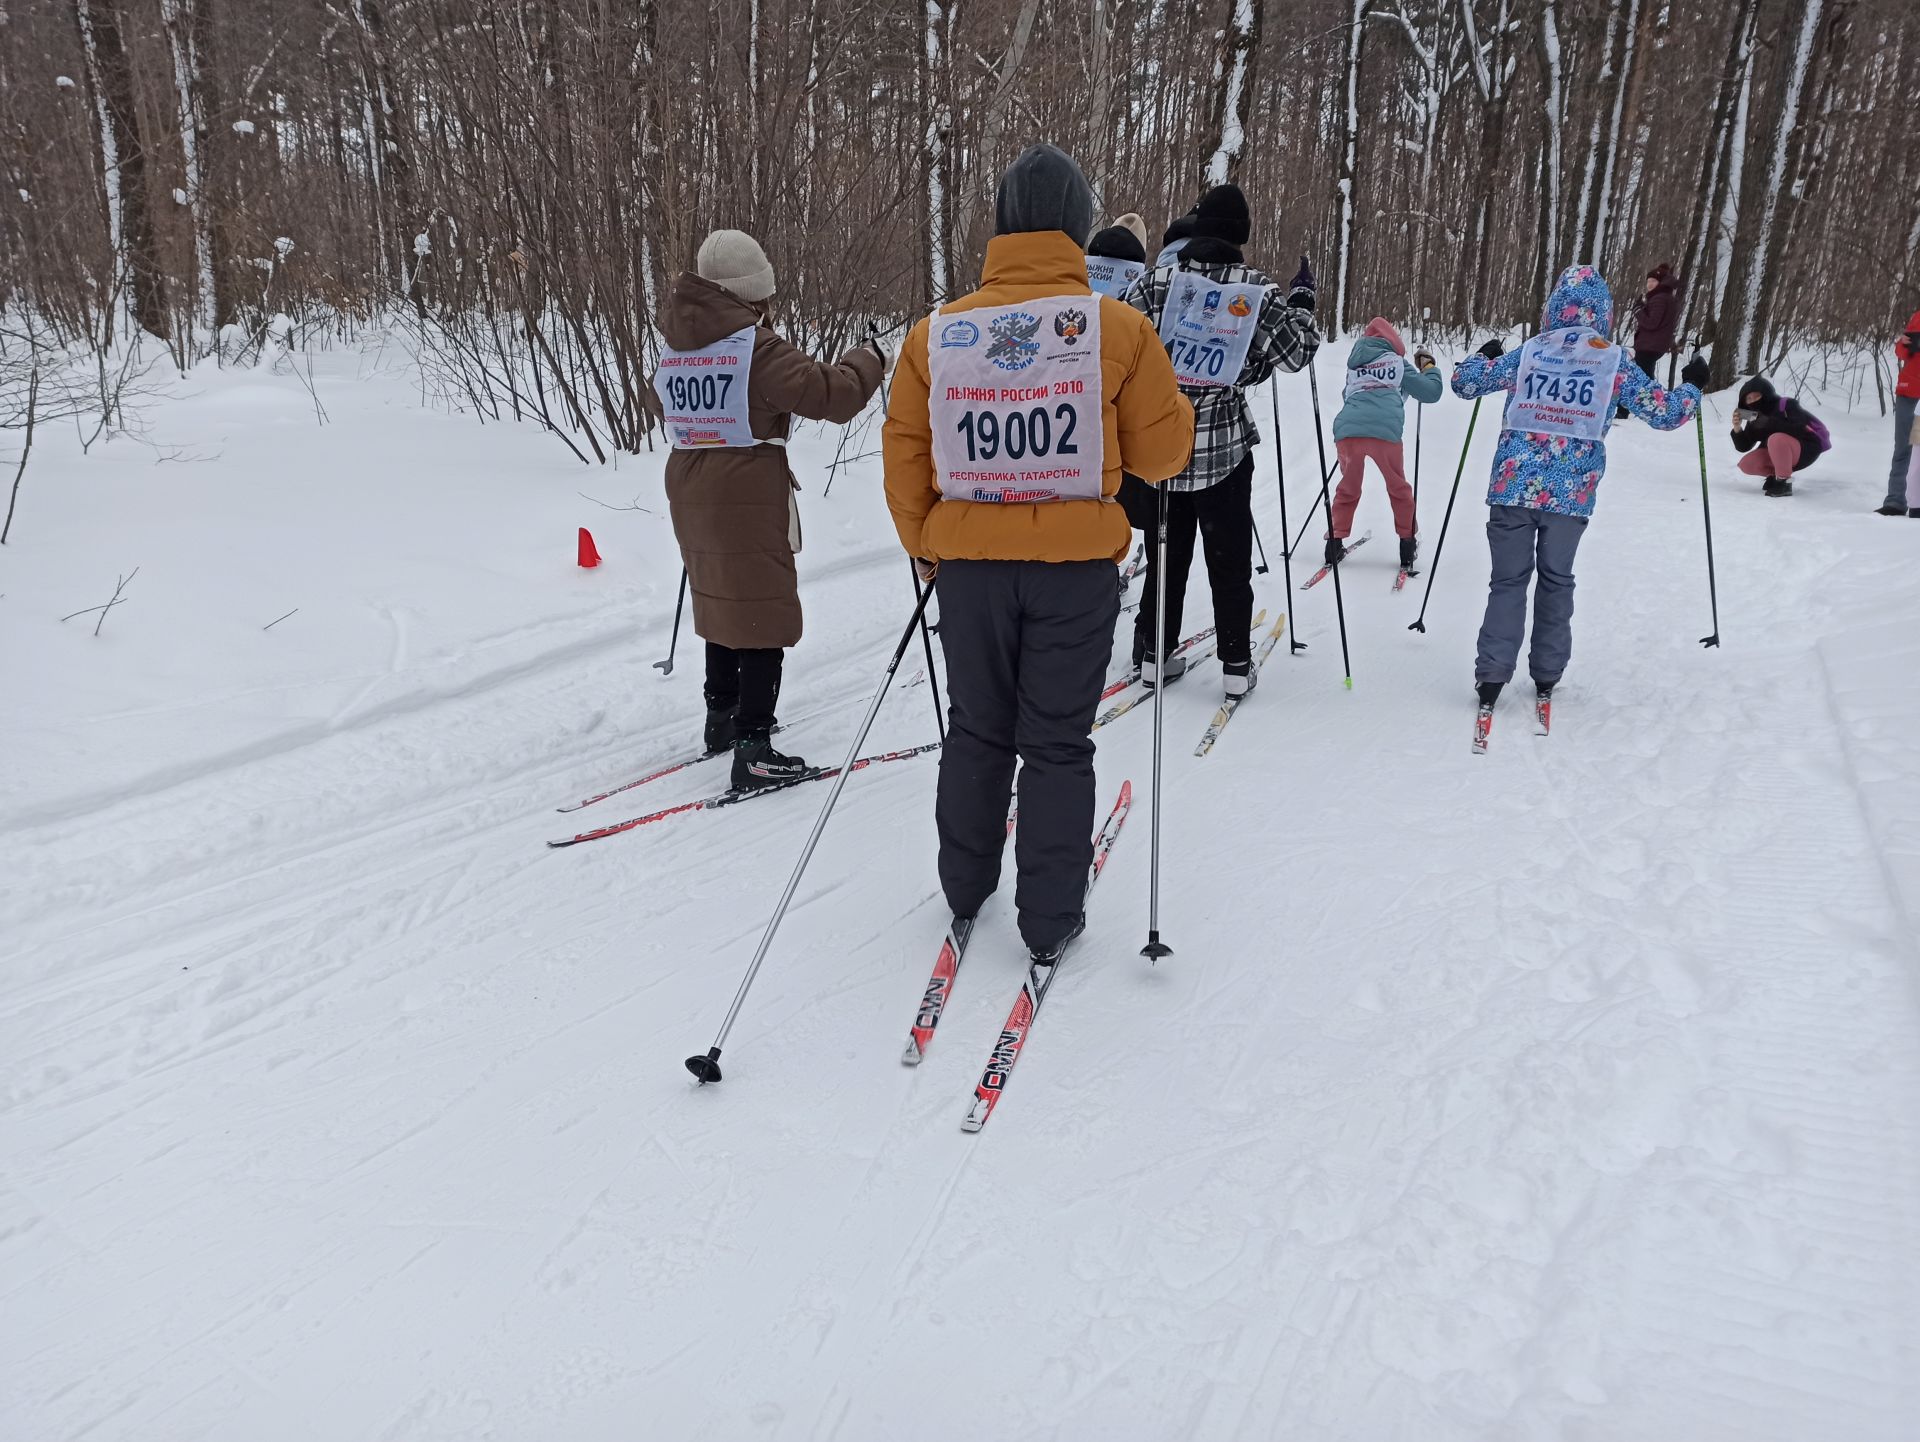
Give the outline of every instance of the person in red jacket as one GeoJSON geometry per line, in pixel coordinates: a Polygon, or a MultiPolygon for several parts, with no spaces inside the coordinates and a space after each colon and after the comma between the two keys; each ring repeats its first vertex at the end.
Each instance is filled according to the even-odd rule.
{"type": "Polygon", "coordinates": [[[1908,495],[1907,480],[1917,402],[1920,402],[1920,310],[1910,318],[1907,331],[1894,346],[1898,370],[1894,408],[1894,452],[1889,473],[1887,495],[1877,514],[1897,516],[1907,515],[1910,503],[1920,510],[1920,497],[1908,495]]]}

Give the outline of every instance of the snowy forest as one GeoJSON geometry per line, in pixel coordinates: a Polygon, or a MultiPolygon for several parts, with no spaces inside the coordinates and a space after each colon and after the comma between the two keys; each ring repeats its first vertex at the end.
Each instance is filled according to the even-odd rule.
{"type": "Polygon", "coordinates": [[[1560,265],[1587,258],[1624,278],[1666,260],[1687,282],[1680,336],[1714,344],[1717,385],[1802,341],[1851,347],[1888,331],[1920,248],[1920,150],[1910,139],[1920,8],[1902,0],[935,0],[28,0],[0,12],[1,300],[69,339],[109,336],[119,314],[167,341],[179,362],[263,338],[274,315],[308,328],[396,318],[417,329],[450,383],[496,413],[532,377],[535,408],[564,407],[592,450],[640,445],[653,296],[711,226],[737,224],[764,236],[782,281],[783,320],[827,349],[871,317],[899,323],[972,284],[990,228],[992,184],[1021,145],[1047,137],[1080,158],[1104,207],[1162,224],[1210,181],[1237,179],[1255,205],[1254,255],[1278,267],[1312,256],[1341,328],[1379,312],[1446,333],[1525,323],[1560,265]]]}

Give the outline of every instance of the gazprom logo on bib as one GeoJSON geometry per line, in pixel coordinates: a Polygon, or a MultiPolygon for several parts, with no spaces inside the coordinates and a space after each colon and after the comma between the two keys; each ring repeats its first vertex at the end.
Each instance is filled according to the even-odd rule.
{"type": "Polygon", "coordinates": [[[957,319],[949,322],[942,327],[939,338],[940,348],[971,348],[979,343],[981,334],[978,326],[971,322],[963,319],[957,319]]]}

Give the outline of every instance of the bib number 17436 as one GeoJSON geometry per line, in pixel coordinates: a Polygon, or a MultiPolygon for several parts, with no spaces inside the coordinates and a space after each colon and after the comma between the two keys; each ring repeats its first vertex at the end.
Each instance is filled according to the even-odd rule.
{"type": "Polygon", "coordinates": [[[1596,394],[1596,381],[1590,377],[1569,377],[1564,379],[1535,370],[1527,376],[1523,389],[1523,395],[1526,400],[1544,400],[1587,409],[1593,405],[1596,394]]]}

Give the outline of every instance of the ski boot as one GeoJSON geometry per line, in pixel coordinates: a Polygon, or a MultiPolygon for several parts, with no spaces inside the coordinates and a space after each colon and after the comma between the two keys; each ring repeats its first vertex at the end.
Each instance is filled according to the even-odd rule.
{"type": "Polygon", "coordinates": [[[1059,941],[1048,946],[1029,946],[1030,961],[1034,964],[1054,965],[1058,963],[1069,945],[1084,932],[1086,923],[1085,916],[1083,912],[1073,923],[1068,931],[1059,941]]]}
{"type": "Polygon", "coordinates": [[[1418,548],[1418,542],[1417,537],[1404,537],[1399,539],[1399,565],[1402,570],[1411,570],[1417,558],[1418,548]]]}
{"type": "Polygon", "coordinates": [[[1329,566],[1336,566],[1343,560],[1346,553],[1346,547],[1345,538],[1329,535],[1326,540],[1324,555],[1325,564],[1329,566]]]}
{"type": "Polygon", "coordinates": [[[736,736],[737,703],[721,707],[708,707],[704,730],[704,744],[706,753],[711,755],[732,749],[736,736]]]}
{"type": "Polygon", "coordinates": [[[1763,483],[1763,495],[1774,498],[1789,497],[1793,494],[1792,481],[1775,478],[1770,478],[1763,483]]]}
{"type": "Polygon", "coordinates": [[[1906,516],[1910,514],[1909,509],[1902,503],[1889,502],[1876,509],[1875,514],[1895,517],[1906,516]]]}
{"type": "Polygon", "coordinates": [[[1143,656],[1140,665],[1140,680],[1149,690],[1157,687],[1163,680],[1169,684],[1179,679],[1188,670],[1189,660],[1184,656],[1171,656],[1163,663],[1153,656],[1143,656]]]}
{"type": "Polygon", "coordinates": [[[1550,732],[1552,709],[1552,695],[1555,682],[1536,682],[1536,695],[1534,703],[1534,730],[1536,735],[1547,736],[1550,732]]]}
{"type": "Polygon", "coordinates": [[[1256,687],[1258,674],[1249,661],[1222,663],[1226,699],[1233,702],[1245,698],[1256,687]]]}
{"type": "Polygon", "coordinates": [[[731,786],[734,791],[751,791],[790,783],[807,777],[812,770],[803,759],[785,755],[774,749],[767,731],[738,735],[733,744],[731,786]]]}

